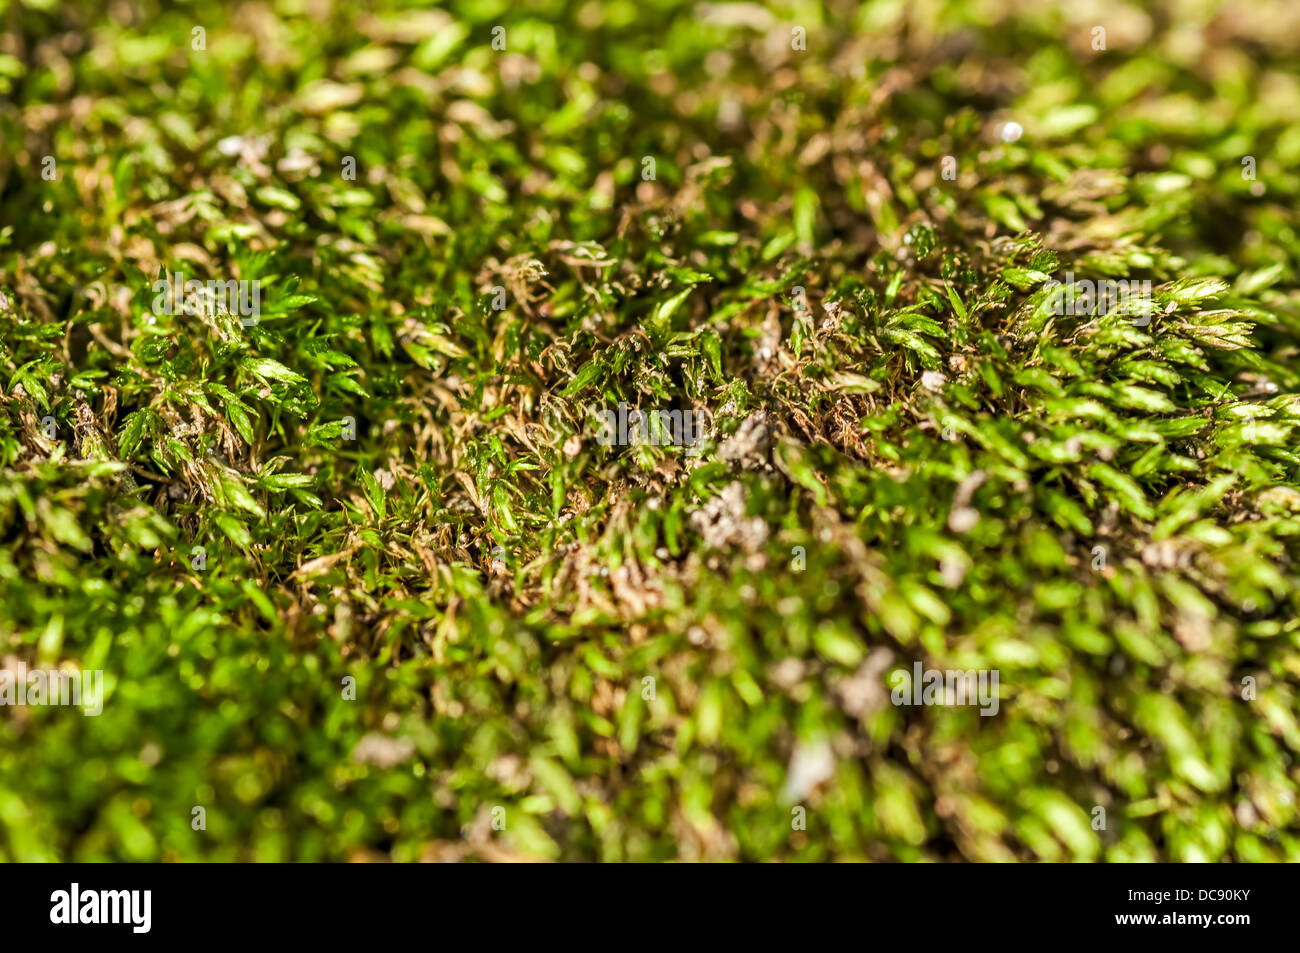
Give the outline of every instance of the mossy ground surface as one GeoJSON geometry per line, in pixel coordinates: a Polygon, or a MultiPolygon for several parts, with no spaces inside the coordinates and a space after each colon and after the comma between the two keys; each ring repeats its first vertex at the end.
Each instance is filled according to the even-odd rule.
{"type": "Polygon", "coordinates": [[[0,662],[105,672],[102,715],[55,707],[0,708],[0,860],[471,859],[1300,860],[1298,793],[1300,300],[1300,17],[1293,3],[800,2],[789,4],[482,2],[421,11],[395,3],[79,4],[7,0],[0,16],[0,662]],[[155,315],[153,281],[173,274],[261,282],[260,323],[221,313],[155,315]],[[1000,708],[891,705],[889,675],[925,667],[999,672],[1000,708]],[[618,407],[694,410],[710,423],[699,445],[602,446],[597,413],[618,407]],[[1151,280],[1154,302],[1143,312],[1054,314],[1048,281],[1151,280]]]}

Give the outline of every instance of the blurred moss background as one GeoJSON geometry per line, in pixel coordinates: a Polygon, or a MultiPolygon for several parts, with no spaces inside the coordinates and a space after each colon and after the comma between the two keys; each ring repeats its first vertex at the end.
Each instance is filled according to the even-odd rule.
{"type": "Polygon", "coordinates": [[[0,708],[1,860],[1297,860],[1300,494],[1297,488],[1300,8],[1292,2],[1154,2],[453,3],[439,10],[380,2],[0,3],[0,664],[103,669],[109,690],[100,717],[60,708],[0,708]],[[715,424],[700,448],[599,445],[594,412],[618,405],[703,409],[715,424]],[[891,706],[888,675],[927,666],[1000,672],[1001,709],[891,706]],[[259,280],[262,318],[151,313],[156,277],[259,280]],[[1153,281],[1151,314],[1052,315],[1045,282],[1066,275],[1153,281]]]}

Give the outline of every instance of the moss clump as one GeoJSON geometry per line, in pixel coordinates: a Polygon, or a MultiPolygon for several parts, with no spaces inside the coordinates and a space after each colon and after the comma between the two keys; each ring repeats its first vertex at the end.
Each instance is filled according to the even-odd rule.
{"type": "Polygon", "coordinates": [[[287,7],[7,4],[0,60],[0,657],[5,665],[104,671],[102,715],[51,706],[0,709],[0,860],[451,859],[1297,860],[1300,496],[1297,256],[1297,22],[1288,4],[1105,5],[1094,21],[1035,4],[680,4],[454,4],[446,13],[388,4],[287,7]],[[918,661],[926,669],[998,672],[998,713],[969,705],[891,705],[891,686],[918,661]],[[255,322],[233,305],[160,308],[155,281],[179,273],[202,282],[259,282],[255,322]],[[634,446],[603,440],[600,413],[687,410],[707,423],[692,447],[655,422],[634,446]],[[1150,282],[1150,297],[1059,307],[1053,282],[1150,282]]]}

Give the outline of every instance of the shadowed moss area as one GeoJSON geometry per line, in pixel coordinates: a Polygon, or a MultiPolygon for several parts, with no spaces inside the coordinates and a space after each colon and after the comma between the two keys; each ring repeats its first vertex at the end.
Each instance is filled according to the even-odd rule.
{"type": "Polygon", "coordinates": [[[1116,2],[454,3],[441,10],[315,0],[180,4],[0,2],[0,668],[103,671],[103,713],[52,705],[0,706],[0,860],[1057,860],[1298,861],[1300,298],[1300,11],[1291,2],[1116,2]],[[917,671],[996,673],[996,706],[910,703],[917,671]],[[256,294],[171,300],[156,283],[177,276],[256,294]],[[1073,294],[1082,284],[1139,289],[1118,301],[1073,294]]]}

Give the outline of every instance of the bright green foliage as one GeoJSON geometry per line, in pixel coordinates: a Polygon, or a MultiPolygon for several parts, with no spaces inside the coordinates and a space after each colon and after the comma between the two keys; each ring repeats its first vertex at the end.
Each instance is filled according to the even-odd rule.
{"type": "Polygon", "coordinates": [[[755,4],[479,2],[417,12],[396,3],[83,4],[0,2],[0,663],[104,670],[103,715],[53,707],[0,708],[0,860],[458,859],[1299,860],[1300,354],[1300,28],[1287,3],[1106,5],[1095,23],[1065,4],[918,2],[755,4]],[[155,314],[153,282],[163,273],[261,282],[261,321],[246,327],[232,314],[155,314]],[[890,674],[928,668],[999,671],[1000,710],[890,705],[890,674]],[[602,446],[598,411],[694,408],[713,424],[699,446],[602,446]],[[1150,280],[1153,302],[1099,314],[1054,314],[1049,281],[1150,280]]]}

